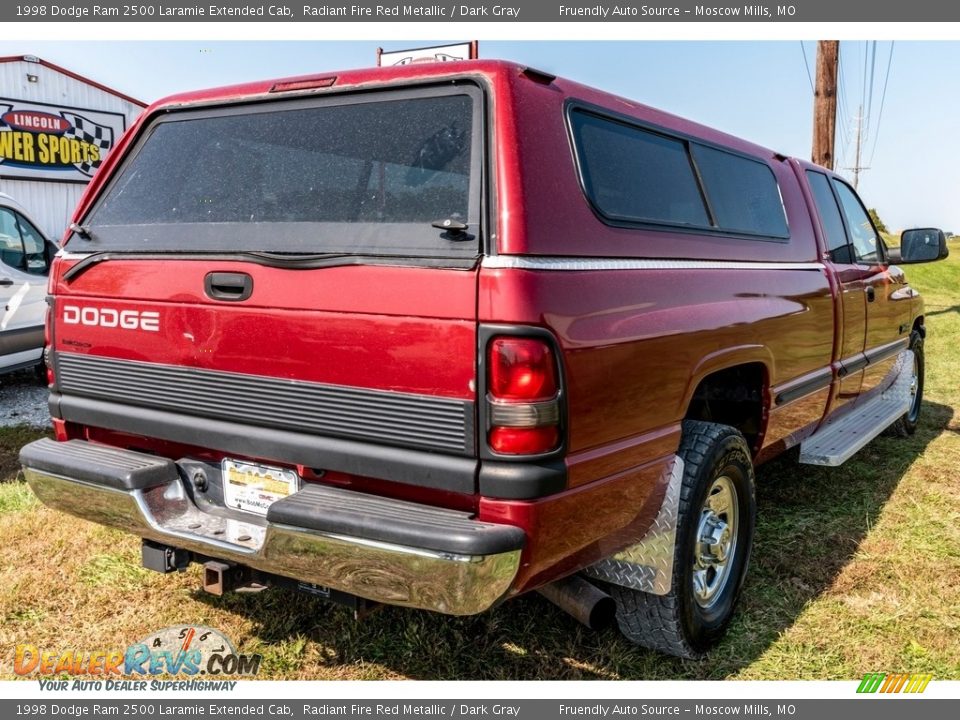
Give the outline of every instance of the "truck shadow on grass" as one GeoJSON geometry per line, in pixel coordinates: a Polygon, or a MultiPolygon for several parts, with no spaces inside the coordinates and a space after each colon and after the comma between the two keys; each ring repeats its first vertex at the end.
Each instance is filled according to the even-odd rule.
{"type": "Polygon", "coordinates": [[[942,309],[932,310],[925,312],[926,317],[942,315],[952,313],[960,313],[960,305],[953,305],[955,306],[940,308],[942,309]]]}
{"type": "Polygon", "coordinates": [[[396,676],[423,679],[722,679],[753,663],[797,618],[806,605],[826,591],[851,559],[912,463],[947,427],[953,415],[952,407],[926,402],[918,433],[907,439],[880,437],[839,469],[797,465],[793,452],[757,470],[758,521],[750,569],[738,611],[726,637],[703,662],[682,661],[629,645],[613,626],[597,634],[584,628],[537,594],[530,594],[476,617],[456,618],[400,608],[384,608],[356,623],[350,610],[292,592],[272,590],[256,595],[230,595],[218,599],[198,591],[195,598],[252,619],[255,635],[246,651],[264,655],[263,671],[271,676],[370,679],[396,676]]]}

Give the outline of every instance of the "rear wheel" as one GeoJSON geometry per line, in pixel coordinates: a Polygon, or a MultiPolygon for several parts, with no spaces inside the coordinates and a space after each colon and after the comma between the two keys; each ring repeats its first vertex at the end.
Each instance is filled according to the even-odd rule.
{"type": "Polygon", "coordinates": [[[698,658],[721,637],[731,618],[747,567],[755,520],[754,474],[748,446],[742,434],[732,426],[689,420],[683,422],[683,434],[678,454],[684,463],[671,588],[667,595],[655,595],[617,586],[610,588],[618,607],[617,619],[621,630],[628,639],[642,646],[685,658],[698,658]]]}

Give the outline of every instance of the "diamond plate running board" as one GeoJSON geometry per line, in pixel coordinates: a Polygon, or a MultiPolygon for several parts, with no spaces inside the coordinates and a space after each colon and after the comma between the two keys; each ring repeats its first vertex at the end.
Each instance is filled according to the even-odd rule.
{"type": "Polygon", "coordinates": [[[675,456],[670,470],[663,502],[656,518],[645,536],[636,544],[583,570],[586,576],[613,584],[657,595],[664,595],[670,592],[672,579],[681,486],[684,472],[684,461],[675,456]]]}
{"type": "Polygon", "coordinates": [[[888,388],[842,418],[822,427],[801,444],[799,463],[827,466],[838,466],[847,460],[910,409],[912,398],[911,386],[913,365],[913,351],[907,350],[900,354],[891,372],[894,378],[888,388]]]}

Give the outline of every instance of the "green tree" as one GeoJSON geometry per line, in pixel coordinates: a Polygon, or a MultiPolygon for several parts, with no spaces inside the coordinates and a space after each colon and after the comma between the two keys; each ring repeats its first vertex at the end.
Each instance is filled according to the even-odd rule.
{"type": "Polygon", "coordinates": [[[889,232],[887,227],[880,218],[875,208],[868,209],[868,211],[871,218],[878,231],[882,233],[887,233],[889,232]]]}

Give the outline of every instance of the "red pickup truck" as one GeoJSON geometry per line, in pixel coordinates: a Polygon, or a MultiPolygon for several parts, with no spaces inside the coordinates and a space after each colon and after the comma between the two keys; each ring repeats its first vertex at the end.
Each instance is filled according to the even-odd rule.
{"type": "MultiPolygon", "coordinates": [[[[51,507],[143,537],[143,564],[165,573],[203,562],[204,586],[212,592],[280,583],[355,604],[386,603],[461,615],[477,613],[526,591],[539,590],[585,622],[598,624],[613,608],[624,635],[643,646],[695,658],[717,640],[730,619],[747,567],[755,519],[754,467],[797,444],[804,463],[838,465],[887,427],[913,433],[923,394],[924,310],[850,185],[831,172],[637,103],[512,63],[472,61],[341,72],[229,87],[166,98],[148,109],[94,176],[52,269],[46,357],[55,437],[25,447],[20,457],[33,492],[51,507]]],[[[931,261],[946,255],[943,232],[921,229],[903,233],[899,263],[931,261]]]]}

